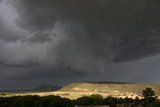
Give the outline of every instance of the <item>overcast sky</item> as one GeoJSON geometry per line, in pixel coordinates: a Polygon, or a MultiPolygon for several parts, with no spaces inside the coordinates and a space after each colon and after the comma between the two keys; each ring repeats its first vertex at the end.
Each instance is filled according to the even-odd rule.
{"type": "Polygon", "coordinates": [[[40,85],[45,84],[60,85],[72,82],[95,81],[110,81],[148,83],[160,83],[160,54],[160,0],[0,0],[0,89],[13,89],[34,87],[40,85]]]}

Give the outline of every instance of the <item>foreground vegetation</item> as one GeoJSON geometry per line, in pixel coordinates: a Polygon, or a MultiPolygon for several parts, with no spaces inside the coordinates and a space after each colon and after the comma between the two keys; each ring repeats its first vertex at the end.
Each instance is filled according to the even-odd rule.
{"type": "Polygon", "coordinates": [[[87,106],[102,105],[110,105],[110,107],[139,107],[137,106],[146,107],[160,107],[160,102],[155,95],[155,92],[150,88],[146,88],[146,89],[142,91],[142,93],[143,99],[140,99],[137,97],[134,99],[126,97],[127,98],[116,98],[109,96],[107,98],[103,98],[101,95],[97,94],[92,95],[88,96],[84,96],[79,98],[75,100],[73,100],[65,98],[60,98],[62,97],[52,95],[48,96],[41,97],[39,96],[23,96],[5,97],[7,98],[1,97],[0,100],[0,107],[75,107],[75,105],[87,106]]]}

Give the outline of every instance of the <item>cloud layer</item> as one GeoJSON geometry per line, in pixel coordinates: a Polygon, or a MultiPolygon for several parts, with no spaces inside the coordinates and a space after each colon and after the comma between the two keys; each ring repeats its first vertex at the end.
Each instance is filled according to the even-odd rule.
{"type": "MultiPolygon", "coordinates": [[[[9,82],[14,80],[14,84],[20,83],[15,87],[22,86],[23,82],[30,86],[37,84],[48,83],[52,81],[58,82],[62,84],[66,82],[75,81],[105,80],[126,81],[134,81],[133,79],[129,80],[127,76],[138,79],[136,81],[147,81],[146,76],[147,78],[151,71],[144,69],[144,64],[152,67],[151,62],[156,59],[148,57],[158,56],[160,52],[160,20],[160,2],[157,0],[152,1],[150,0],[105,0],[49,0],[46,1],[42,0],[1,0],[0,4],[0,67],[1,81],[6,81],[5,77],[8,79],[8,84],[3,87],[13,87],[9,82]],[[138,75],[145,72],[145,76],[141,77],[138,75]],[[141,61],[142,63],[139,68],[138,65],[141,61]],[[141,60],[145,58],[150,58],[146,60],[141,60]],[[27,83],[26,80],[33,81],[27,83]],[[121,75],[118,77],[114,74],[121,75]],[[19,83],[18,81],[23,80],[19,83]]],[[[156,82],[158,81],[154,80],[152,81],[156,82]]]]}

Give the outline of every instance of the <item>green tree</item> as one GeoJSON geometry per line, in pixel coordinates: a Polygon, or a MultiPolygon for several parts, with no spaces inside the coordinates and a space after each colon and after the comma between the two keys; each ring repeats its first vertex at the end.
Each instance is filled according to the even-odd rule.
{"type": "Polygon", "coordinates": [[[103,99],[102,95],[97,94],[93,94],[89,97],[91,98],[93,103],[91,104],[96,105],[102,105],[103,101],[103,99]]]}
{"type": "Polygon", "coordinates": [[[84,106],[88,106],[93,104],[93,101],[91,97],[87,96],[83,96],[79,98],[76,100],[76,105],[84,106]]]}
{"type": "Polygon", "coordinates": [[[142,91],[142,96],[143,96],[145,101],[149,102],[149,103],[156,100],[155,92],[156,91],[152,90],[152,88],[146,88],[146,89],[142,91]]]}
{"type": "Polygon", "coordinates": [[[104,104],[109,105],[111,106],[109,107],[116,107],[117,103],[118,103],[118,99],[110,96],[108,96],[108,97],[104,99],[104,104]]]}

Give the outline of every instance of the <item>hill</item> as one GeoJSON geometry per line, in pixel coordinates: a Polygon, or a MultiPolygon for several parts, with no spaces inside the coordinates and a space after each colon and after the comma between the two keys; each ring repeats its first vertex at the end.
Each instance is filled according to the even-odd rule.
{"type": "Polygon", "coordinates": [[[43,85],[44,86],[40,86],[29,91],[24,92],[8,93],[1,93],[0,97],[1,96],[4,97],[17,96],[34,95],[43,96],[54,95],[71,99],[76,99],[83,96],[86,96],[94,94],[99,94],[103,96],[104,97],[110,96],[114,97],[123,98],[127,97],[132,98],[136,98],[137,96],[140,98],[141,98],[142,90],[143,90],[148,87],[152,88],[155,92],[159,99],[160,97],[160,84],[141,84],[123,83],[108,83],[110,82],[104,83],[95,83],[91,82],[93,83],[72,83],[63,87],[58,90],[54,91],[55,87],[43,85]]]}
{"type": "Polygon", "coordinates": [[[126,97],[126,96],[134,98],[137,96],[141,96],[142,92],[142,90],[143,90],[148,87],[152,88],[156,93],[157,96],[160,96],[160,85],[158,84],[110,84],[106,83],[106,84],[88,83],[73,83],[68,85],[67,85],[62,88],[59,90],[60,92],[73,93],[86,93],[91,94],[89,93],[94,94],[100,94],[104,96],[108,96],[121,97],[126,97]]]}
{"type": "Polygon", "coordinates": [[[47,92],[56,91],[60,89],[61,88],[63,87],[51,85],[41,85],[39,86],[38,86],[34,88],[30,89],[26,89],[14,90],[0,90],[1,93],[4,92],[19,93],[30,92],[47,92]]]}
{"type": "Polygon", "coordinates": [[[46,85],[43,85],[39,86],[30,90],[31,91],[32,91],[39,92],[37,91],[43,92],[56,91],[60,89],[61,87],[60,86],[56,86],[46,85]]]}

